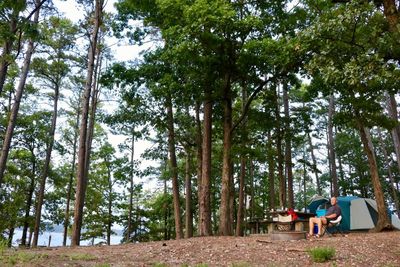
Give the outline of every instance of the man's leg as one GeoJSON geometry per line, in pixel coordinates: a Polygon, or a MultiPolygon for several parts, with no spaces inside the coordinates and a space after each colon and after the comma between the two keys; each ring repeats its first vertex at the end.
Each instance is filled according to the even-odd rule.
{"type": "Polygon", "coordinates": [[[319,219],[317,223],[318,225],[318,235],[321,236],[322,225],[325,224],[323,225],[327,224],[327,222],[326,218],[323,218],[319,219]]]}
{"type": "Polygon", "coordinates": [[[313,217],[309,219],[309,234],[310,236],[313,235],[314,224],[317,223],[317,224],[321,223],[321,220],[320,219],[316,217],[313,217]]]}

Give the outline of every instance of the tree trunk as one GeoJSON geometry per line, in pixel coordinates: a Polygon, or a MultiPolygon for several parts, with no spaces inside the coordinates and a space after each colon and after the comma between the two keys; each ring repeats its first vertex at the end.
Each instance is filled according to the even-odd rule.
{"type": "Polygon", "coordinates": [[[167,115],[168,135],[169,157],[169,163],[172,179],[172,187],[173,195],[174,209],[175,229],[176,239],[182,239],[183,235],[181,222],[180,203],[179,188],[178,175],[176,154],[175,145],[175,138],[174,123],[173,110],[171,97],[172,96],[168,95],[166,101],[167,115]]]}
{"type": "Polygon", "coordinates": [[[238,206],[237,217],[236,232],[236,236],[244,236],[244,228],[243,230],[244,218],[245,198],[245,186],[246,166],[246,158],[243,154],[240,157],[240,164],[239,185],[239,189],[238,206]]]}
{"type": "Polygon", "coordinates": [[[336,196],[336,198],[339,194],[338,186],[337,171],[336,163],[335,150],[334,140],[333,129],[333,118],[335,110],[335,98],[333,92],[330,96],[329,106],[328,119],[328,150],[331,167],[332,190],[332,196],[336,196]]]}
{"type": "Polygon", "coordinates": [[[192,200],[192,191],[191,170],[191,162],[192,158],[189,146],[185,148],[186,152],[185,173],[185,189],[186,193],[185,206],[185,238],[188,238],[193,237],[193,221],[192,200]]]}
{"type": "MultiPolygon", "coordinates": [[[[306,159],[305,161],[306,155],[306,149],[304,149],[303,156],[303,200],[304,210],[306,213],[307,205],[306,193],[307,185],[307,178],[306,163],[306,159]]],[[[321,193],[320,196],[322,195],[321,193]]]]}
{"type": "Polygon", "coordinates": [[[28,192],[26,200],[26,206],[25,213],[23,230],[21,240],[21,246],[26,246],[27,232],[28,234],[29,226],[29,215],[33,200],[33,195],[35,188],[35,180],[36,164],[36,160],[32,160],[32,174],[31,181],[28,192]]]}
{"type": "Polygon", "coordinates": [[[313,164],[313,170],[315,175],[317,190],[318,195],[321,196],[322,196],[322,191],[318,174],[318,171],[316,158],[314,153],[314,149],[311,137],[310,132],[308,132],[307,135],[309,146],[311,148],[309,148],[313,164]]]}
{"type": "MultiPolygon", "coordinates": [[[[198,200],[198,210],[200,210],[200,201],[202,197],[202,162],[202,133],[200,117],[200,103],[196,101],[196,108],[195,106],[196,112],[196,145],[197,149],[196,153],[197,161],[197,178],[198,196],[197,194],[198,200]]],[[[198,233],[200,236],[200,227],[202,219],[202,214],[200,211],[198,214],[198,233]]]]}
{"type": "Polygon", "coordinates": [[[131,148],[130,163],[130,188],[128,214],[127,232],[126,237],[126,241],[127,243],[131,241],[132,223],[133,200],[134,180],[134,147],[135,137],[134,133],[135,129],[133,127],[132,132],[131,148]]]}
{"type": "Polygon", "coordinates": [[[273,141],[270,130],[268,133],[267,157],[268,167],[268,172],[269,192],[269,209],[271,210],[276,208],[275,197],[276,199],[275,192],[275,163],[273,149],[273,141]]]}
{"type": "Polygon", "coordinates": [[[276,139],[277,153],[278,167],[279,189],[279,203],[280,207],[285,207],[286,205],[286,182],[285,177],[283,174],[283,165],[282,144],[282,137],[281,121],[280,110],[278,93],[276,90],[278,90],[278,86],[274,91],[275,102],[276,132],[276,139]]]}
{"type": "Polygon", "coordinates": [[[15,228],[16,227],[10,227],[9,229],[9,233],[7,246],[10,248],[12,247],[12,242],[14,234],[15,228]]]}
{"type": "Polygon", "coordinates": [[[396,1],[394,0],[383,0],[384,10],[384,14],[388,22],[389,26],[389,30],[394,33],[398,31],[397,27],[399,20],[399,13],[396,6],[396,1]]]}
{"type": "Polygon", "coordinates": [[[398,193],[396,190],[395,185],[394,187],[395,182],[391,169],[391,165],[386,147],[384,143],[380,129],[378,127],[378,135],[380,143],[384,157],[386,168],[388,171],[388,176],[390,184],[390,188],[392,191],[392,198],[395,205],[396,211],[399,218],[400,218],[400,207],[399,202],[398,193]]]}
{"type": "Polygon", "coordinates": [[[108,189],[109,193],[108,198],[108,211],[107,230],[107,245],[111,245],[111,235],[112,229],[111,231],[113,221],[112,219],[113,215],[112,214],[113,201],[112,180],[112,176],[111,172],[110,167],[107,167],[108,174],[108,189]]]}
{"type": "Polygon", "coordinates": [[[206,89],[205,91],[204,110],[204,120],[203,122],[204,126],[203,130],[202,151],[202,172],[201,187],[200,210],[199,210],[201,218],[200,225],[200,236],[208,236],[212,235],[211,218],[211,196],[210,192],[211,188],[211,159],[212,139],[211,141],[212,133],[212,108],[213,104],[211,91],[206,89]]]}
{"type": "Polygon", "coordinates": [[[288,206],[288,208],[294,208],[294,201],[293,182],[292,161],[291,142],[291,138],[290,117],[289,107],[288,88],[287,82],[285,82],[283,86],[283,98],[284,102],[285,122],[285,166],[287,178],[288,206]]]}
{"type": "Polygon", "coordinates": [[[249,169],[250,185],[250,200],[251,198],[250,207],[250,215],[251,219],[254,219],[255,209],[255,188],[254,169],[253,161],[250,158],[249,160],[249,169]]]}
{"type": "Polygon", "coordinates": [[[67,190],[67,194],[66,196],[67,200],[65,214],[64,227],[63,242],[63,246],[66,246],[68,231],[70,215],[70,207],[72,188],[73,180],[75,172],[75,166],[77,146],[78,136],[77,128],[79,124],[80,113],[79,112],[79,108],[77,108],[76,112],[76,127],[74,130],[73,149],[71,167],[71,171],[67,190]]]}
{"type": "Polygon", "coordinates": [[[234,177],[233,172],[234,166],[232,161],[231,163],[230,182],[230,187],[229,206],[229,211],[230,209],[229,218],[230,224],[228,225],[229,229],[228,231],[233,235],[234,234],[234,230],[235,224],[234,226],[235,219],[236,218],[234,218],[236,214],[235,211],[235,192],[234,177]]]}
{"type": "Polygon", "coordinates": [[[54,93],[53,111],[51,125],[49,133],[49,137],[50,139],[47,145],[45,162],[44,164],[42,176],[41,176],[39,192],[37,199],[34,232],[33,247],[37,246],[39,232],[41,217],[41,211],[44,197],[46,181],[48,175],[50,163],[54,142],[55,133],[58,113],[59,88],[59,84],[58,82],[55,84],[54,93]]]}
{"type": "Polygon", "coordinates": [[[390,222],[385,204],[384,196],[380,181],[376,159],[373,144],[370,136],[369,129],[366,128],[361,121],[358,112],[356,112],[356,122],[359,130],[364,151],[366,153],[368,160],[372,182],[375,196],[378,210],[378,221],[373,231],[379,232],[384,229],[388,229],[392,227],[390,222]]]}
{"type": "MultiPolygon", "coordinates": [[[[244,119],[242,127],[242,138],[241,143],[242,151],[240,155],[240,166],[239,183],[238,206],[237,215],[236,232],[236,236],[243,236],[244,234],[243,224],[244,224],[245,199],[245,189],[246,167],[246,158],[244,153],[247,143],[247,133],[246,129],[247,123],[247,119],[244,119]]],[[[242,113],[246,112],[245,111],[245,106],[248,100],[248,95],[246,85],[242,85],[242,113]]]]}
{"type": "Polygon", "coordinates": [[[89,107],[93,76],[94,70],[95,56],[98,38],[98,34],[101,22],[102,12],[103,0],[96,0],[95,11],[94,26],[89,50],[88,67],[84,94],[82,100],[82,115],[80,127],[80,133],[78,157],[77,180],[76,198],[75,203],[74,221],[72,237],[72,246],[79,246],[82,223],[84,202],[86,190],[87,177],[85,175],[87,163],[86,164],[87,140],[88,132],[87,128],[88,124],[89,107]]]}
{"type": "MultiPolygon", "coordinates": [[[[21,74],[15,96],[14,102],[8,122],[8,124],[4,138],[0,158],[0,189],[2,184],[8,156],[10,148],[12,138],[17,118],[22,97],[25,87],[26,81],[28,74],[32,55],[34,51],[34,42],[32,38],[28,42],[28,47],[26,52],[21,74]]],[[[38,24],[41,2],[42,1],[37,0],[35,1],[36,9],[34,16],[33,24],[38,24]]]]}
{"type": "Polygon", "coordinates": [[[224,111],[223,122],[223,157],[221,195],[220,215],[219,228],[219,235],[232,235],[231,228],[230,213],[231,213],[230,209],[231,171],[231,143],[232,135],[231,137],[232,121],[232,105],[231,92],[230,75],[226,74],[225,80],[223,102],[224,111]]]}
{"type": "MultiPolygon", "coordinates": [[[[8,67],[10,64],[9,60],[6,59],[11,56],[11,53],[13,45],[13,39],[12,37],[6,40],[5,41],[1,57],[0,68],[0,95],[2,94],[7,74],[8,70],[8,67]]],[[[10,27],[9,28],[10,36],[15,34],[17,31],[17,19],[19,15],[20,11],[14,9],[10,19],[9,25],[10,27]]]]}
{"type": "MultiPolygon", "coordinates": [[[[391,131],[392,138],[397,160],[396,160],[399,172],[400,170],[400,134],[400,125],[396,125],[391,131]]],[[[397,103],[395,98],[394,95],[390,95],[386,94],[387,102],[387,107],[390,118],[394,120],[397,124],[398,120],[397,107],[397,103]]]]}

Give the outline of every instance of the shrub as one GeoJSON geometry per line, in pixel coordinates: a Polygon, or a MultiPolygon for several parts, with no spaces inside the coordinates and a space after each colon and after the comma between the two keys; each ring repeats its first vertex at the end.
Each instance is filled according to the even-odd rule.
{"type": "Polygon", "coordinates": [[[308,250],[308,252],[314,262],[325,262],[330,260],[334,257],[336,252],[334,248],[330,247],[324,247],[318,248],[319,247],[308,250]]]}

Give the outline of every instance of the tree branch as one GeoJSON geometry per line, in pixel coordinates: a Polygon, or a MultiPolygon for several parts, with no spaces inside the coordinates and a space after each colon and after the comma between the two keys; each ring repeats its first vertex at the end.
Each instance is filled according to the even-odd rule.
{"type": "Polygon", "coordinates": [[[272,80],[273,80],[273,77],[271,77],[264,81],[263,80],[254,92],[253,90],[253,92],[247,101],[242,114],[239,118],[237,122],[235,123],[231,129],[231,133],[233,133],[235,129],[239,126],[247,115],[250,105],[252,102],[262,90],[266,84],[272,80]]]}
{"type": "Polygon", "coordinates": [[[35,7],[31,12],[26,18],[28,20],[32,17],[37,10],[41,8],[42,5],[47,1],[49,0],[43,0],[36,6],[35,7]]]}

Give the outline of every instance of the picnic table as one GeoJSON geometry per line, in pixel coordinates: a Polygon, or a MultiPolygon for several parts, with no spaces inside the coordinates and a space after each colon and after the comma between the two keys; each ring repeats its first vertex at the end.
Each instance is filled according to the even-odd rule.
{"type": "Polygon", "coordinates": [[[309,223],[309,218],[315,216],[315,213],[296,211],[298,217],[296,220],[288,222],[283,222],[278,220],[278,215],[282,216],[287,215],[287,211],[283,210],[278,210],[274,211],[271,211],[266,214],[266,218],[253,218],[247,222],[247,227],[252,234],[267,233],[271,233],[276,230],[285,231],[290,231],[293,224],[295,231],[308,231],[309,223]]]}

